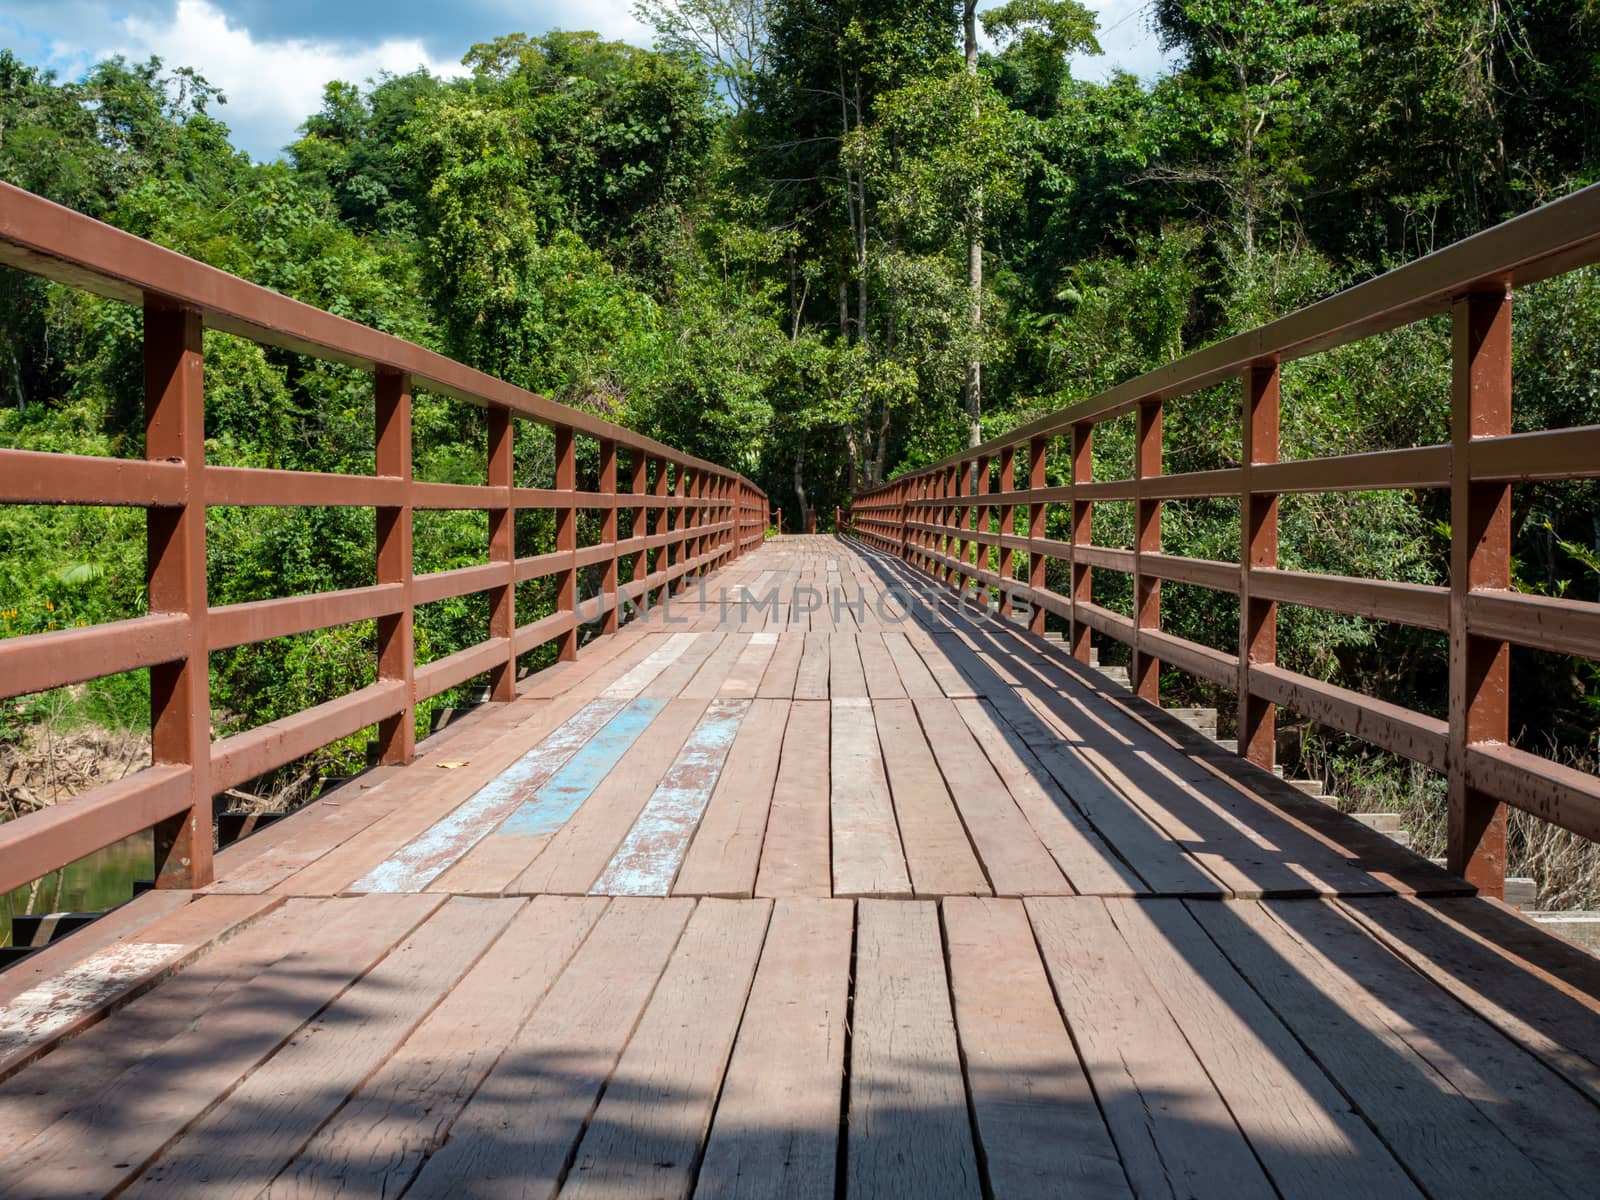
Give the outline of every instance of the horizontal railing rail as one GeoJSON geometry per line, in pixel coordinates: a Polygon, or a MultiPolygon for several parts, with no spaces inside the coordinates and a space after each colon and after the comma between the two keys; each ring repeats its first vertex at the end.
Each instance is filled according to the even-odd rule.
{"type": "Polygon", "coordinates": [[[7,185],[0,184],[0,263],[144,309],[146,459],[141,462],[0,447],[0,504],[137,506],[146,510],[148,616],[0,640],[0,700],[143,668],[150,670],[153,764],[130,777],[0,825],[0,893],[140,831],[155,829],[158,886],[199,887],[212,880],[212,797],[376,724],[381,761],[401,764],[413,758],[417,703],[486,673],[494,701],[515,697],[517,658],[554,641],[561,661],[576,657],[580,618],[614,634],[626,607],[658,599],[761,543],[768,498],[739,473],[527,391],[403,340],[299,302],[7,185]],[[256,342],[371,372],[375,398],[375,474],[367,476],[215,466],[205,463],[202,332],[221,330],[256,342]],[[207,600],[206,515],[209,507],[254,505],[375,508],[377,577],[371,586],[215,607],[207,600]],[[216,742],[211,737],[208,655],[216,651],[366,620],[377,622],[377,680],[373,685],[216,742]],[[488,409],[487,478],[479,486],[426,482],[412,477],[412,395],[417,387],[488,409]],[[470,509],[488,513],[487,563],[447,571],[416,573],[412,553],[413,513],[427,509],[470,509]],[[413,618],[416,606],[470,594],[488,594],[491,626],[486,640],[425,664],[415,662],[413,618]],[[516,420],[534,421],[555,433],[554,487],[516,487],[513,455],[516,420]],[[528,508],[554,512],[554,551],[533,556],[515,555],[515,514],[528,508]],[[553,577],[556,611],[518,625],[515,584],[553,577]],[[598,444],[598,490],[577,488],[577,437],[598,444]],[[578,513],[600,513],[600,542],[578,546],[578,513]],[[578,608],[578,574],[599,566],[600,591],[578,608]],[[619,509],[632,513],[626,537],[619,528],[619,509]],[[619,461],[626,458],[627,488],[619,487],[619,461]]]}
{"type": "Polygon", "coordinates": [[[1510,487],[1513,483],[1600,478],[1600,425],[1512,433],[1511,312],[1516,288],[1600,261],[1600,190],[1588,188],[1251,331],[1235,336],[854,497],[849,520],[854,535],[961,590],[995,589],[1003,613],[1015,598],[1031,606],[1030,627],[1042,633],[1048,613],[1068,622],[1071,654],[1088,662],[1091,630],[1132,648],[1131,686],[1143,698],[1157,702],[1162,663],[1236,693],[1240,753],[1261,766],[1273,766],[1277,706],[1443,772],[1449,779],[1448,864],[1487,894],[1503,894],[1507,804],[1592,839],[1600,838],[1600,778],[1509,745],[1509,650],[1513,644],[1566,655],[1600,659],[1600,605],[1511,591],[1510,487]],[[1450,443],[1297,461],[1279,461],[1280,368],[1283,363],[1447,313],[1454,333],[1450,443]],[[1399,489],[1449,491],[1451,521],[1450,584],[1435,586],[1290,571],[1278,565],[1278,497],[1286,494],[1399,489]],[[1277,666],[1277,607],[1282,603],[1444,632],[1449,638],[1448,718],[1435,718],[1277,666]],[[1161,430],[1164,404],[1235,379],[1242,384],[1238,466],[1167,475],[1161,430]],[[1162,551],[1163,500],[1231,499],[1240,505],[1240,561],[1201,561],[1162,551]],[[1161,630],[1161,582],[1177,582],[1239,596],[1240,616],[1237,651],[1221,651],[1161,630]],[[1095,426],[1132,413],[1136,421],[1133,476],[1097,481],[1092,470],[1095,426]],[[1094,505],[1105,502],[1132,503],[1134,544],[1126,550],[1093,545],[1094,505]],[[1093,600],[1096,568],[1132,577],[1132,616],[1110,611],[1093,600]],[[1056,437],[1067,443],[1071,484],[1050,487],[1046,465],[1056,437]],[[1068,540],[1046,536],[1051,505],[1070,510],[1068,540]],[[1047,587],[1048,561],[1068,563],[1067,593],[1047,587]],[[1027,556],[1026,578],[1016,576],[1017,554],[1027,556]]]}

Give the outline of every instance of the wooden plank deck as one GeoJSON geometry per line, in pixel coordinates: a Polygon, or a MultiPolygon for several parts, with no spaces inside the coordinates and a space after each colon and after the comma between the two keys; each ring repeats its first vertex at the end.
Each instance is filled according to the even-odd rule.
{"type": "Polygon", "coordinates": [[[0,1196],[962,1196],[1590,1196],[1600,1167],[1600,964],[1376,834],[1239,760],[1017,627],[945,604],[933,617],[910,599],[929,587],[893,561],[830,537],[791,537],[764,547],[488,708],[423,746],[416,764],[371,775],[219,855],[219,882],[202,894],[150,894],[0,977],[0,1196]]]}

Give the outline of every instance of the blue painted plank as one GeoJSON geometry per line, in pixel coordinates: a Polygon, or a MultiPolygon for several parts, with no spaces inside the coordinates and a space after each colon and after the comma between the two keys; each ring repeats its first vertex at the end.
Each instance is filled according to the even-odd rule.
{"type": "Polygon", "coordinates": [[[645,698],[632,701],[591,740],[509,817],[497,832],[508,835],[542,835],[554,833],[573,815],[666,705],[666,699],[645,698]]]}
{"type": "Polygon", "coordinates": [[[590,702],[477,793],[349,887],[352,893],[417,893],[452,866],[534,790],[548,780],[626,706],[624,700],[602,699],[590,702]]]}
{"type": "Polygon", "coordinates": [[[666,896],[680,867],[742,721],[752,706],[748,698],[713,701],[645,806],[626,838],[591,890],[593,895],[666,896]]]}

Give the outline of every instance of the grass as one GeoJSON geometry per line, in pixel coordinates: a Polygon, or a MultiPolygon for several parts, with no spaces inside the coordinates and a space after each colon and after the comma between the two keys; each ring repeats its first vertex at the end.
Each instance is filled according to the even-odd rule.
{"type": "MultiPolygon", "coordinates": [[[[1306,775],[1321,780],[1329,794],[1337,797],[1341,811],[1356,813],[1396,812],[1412,838],[1412,849],[1428,858],[1443,858],[1446,852],[1448,795],[1446,778],[1417,764],[1354,741],[1312,729],[1301,744],[1301,768],[1306,775]]],[[[1507,875],[1533,879],[1538,893],[1535,907],[1547,911],[1600,909],[1600,844],[1514,808],[1509,818],[1507,875]]],[[[1570,765],[1593,773],[1598,764],[1582,755],[1568,754],[1570,765]]]]}

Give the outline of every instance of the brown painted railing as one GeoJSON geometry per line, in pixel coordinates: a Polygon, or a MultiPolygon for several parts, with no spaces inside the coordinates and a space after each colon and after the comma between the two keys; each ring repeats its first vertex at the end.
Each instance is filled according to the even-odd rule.
{"type": "Polygon", "coordinates": [[[1507,803],[1591,839],[1600,839],[1600,779],[1509,745],[1508,679],[1511,644],[1600,659],[1600,605],[1515,593],[1511,586],[1511,490],[1513,483],[1600,477],[1600,426],[1512,433],[1511,311],[1515,288],[1600,261],[1599,185],[1567,197],[1266,325],[1205,348],[986,443],[854,497],[851,520],[855,534],[962,590],[975,586],[1025,600],[1036,632],[1051,612],[1069,622],[1071,653],[1087,662],[1091,630],[1132,647],[1132,683],[1140,696],[1156,701],[1162,662],[1237,693],[1240,754],[1271,767],[1277,705],[1445,773],[1449,780],[1449,865],[1489,895],[1503,893],[1507,803]],[[1450,444],[1289,462],[1279,462],[1279,364],[1446,313],[1452,321],[1454,376],[1450,444]],[[1452,534],[1450,585],[1435,586],[1279,570],[1278,496],[1383,489],[1449,489],[1452,534]],[[1276,621],[1279,602],[1440,631],[1449,636],[1449,716],[1439,719],[1283,669],[1276,664],[1276,621]],[[1163,473],[1162,405],[1234,378],[1242,381],[1242,460],[1228,469],[1173,475],[1163,473]],[[1241,505],[1240,562],[1195,560],[1162,552],[1162,501],[1229,497],[1241,505]],[[1160,590],[1164,579],[1240,596],[1239,650],[1223,652],[1160,630],[1160,590]],[[1134,476],[1114,481],[1093,480],[1092,448],[1097,423],[1136,413],[1134,476]],[[1094,504],[1132,501],[1136,513],[1132,549],[1091,545],[1094,504]],[[1132,575],[1133,616],[1094,604],[1091,582],[1095,568],[1132,575]],[[1051,438],[1070,437],[1071,485],[1047,487],[1046,465],[1051,438]],[[1050,504],[1070,505],[1070,539],[1049,539],[1045,519],[1050,504]],[[1046,587],[1048,559],[1071,564],[1068,595],[1046,587]],[[1027,579],[1014,578],[1013,555],[1027,555],[1027,579]]]}
{"type": "Polygon", "coordinates": [[[0,826],[0,893],[141,830],[155,828],[159,886],[194,887],[212,879],[212,796],[376,723],[383,762],[406,762],[413,756],[416,703],[487,672],[495,701],[515,696],[517,657],[554,641],[563,660],[578,653],[578,571],[601,566],[601,594],[581,607],[608,634],[616,631],[623,610],[739,555],[763,539],[767,497],[741,475],[605,421],[545,399],[410,343],[282,296],[0,183],[0,263],[144,308],[146,460],[131,461],[0,448],[0,504],[132,505],[147,509],[149,616],[0,641],[0,700],[149,667],[154,766],[123,780],[0,826]],[[210,467],[205,462],[202,332],[205,327],[372,372],[375,386],[375,476],[210,467]],[[237,505],[355,506],[376,509],[377,579],[371,587],[217,607],[207,605],[206,508],[237,505]],[[374,685],[215,743],[211,741],[208,654],[219,650],[368,619],[378,622],[378,671],[374,685]],[[488,408],[488,479],[475,487],[412,480],[411,403],[413,385],[488,408]],[[484,510],[489,524],[487,564],[418,576],[412,566],[412,520],[416,509],[484,510]],[[414,606],[482,591],[490,597],[488,640],[420,666],[414,661],[414,606]],[[555,431],[554,488],[517,487],[513,478],[513,434],[518,417],[555,431]],[[514,517],[519,508],[554,511],[556,550],[533,557],[514,556],[514,517]],[[556,579],[556,611],[518,626],[514,585],[544,576],[556,579]],[[575,438],[599,443],[599,490],[577,491],[575,438]],[[602,512],[601,542],[578,547],[578,511],[602,512]],[[628,456],[628,489],[618,489],[619,454],[628,456]],[[618,509],[633,513],[627,538],[619,537],[618,509]],[[634,556],[630,580],[620,575],[626,557],[634,556]]]}

